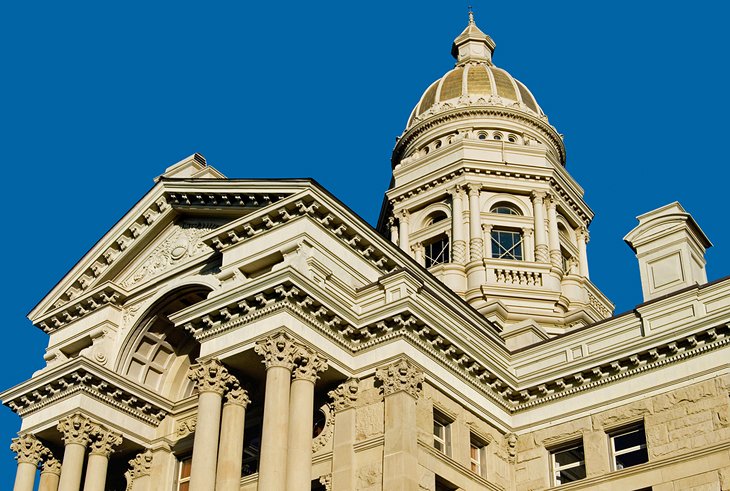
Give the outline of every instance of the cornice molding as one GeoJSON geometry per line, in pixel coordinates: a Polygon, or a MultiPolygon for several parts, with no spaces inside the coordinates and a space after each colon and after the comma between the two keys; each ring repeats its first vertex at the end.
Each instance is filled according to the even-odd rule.
{"type": "Polygon", "coordinates": [[[70,323],[78,320],[92,313],[103,306],[110,305],[120,309],[127,298],[127,292],[114,284],[109,283],[99,286],[99,288],[65,304],[61,307],[45,314],[34,324],[45,332],[50,334],[70,323]]]}
{"type": "Polygon", "coordinates": [[[124,386],[113,381],[116,376],[113,372],[111,377],[103,374],[107,370],[91,367],[85,360],[80,363],[78,358],[67,365],[60,366],[50,374],[45,374],[29,381],[15,393],[17,388],[3,393],[3,403],[10,408],[21,417],[34,413],[60,401],[79,393],[85,394],[120,412],[130,415],[152,426],[158,426],[168,413],[170,404],[163,405],[137,391],[128,391],[124,386]]]}

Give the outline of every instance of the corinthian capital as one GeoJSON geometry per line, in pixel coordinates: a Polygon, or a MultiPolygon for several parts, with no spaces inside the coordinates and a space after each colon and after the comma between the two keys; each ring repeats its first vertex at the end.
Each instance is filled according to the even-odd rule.
{"type": "Polygon", "coordinates": [[[89,447],[91,455],[101,455],[107,458],[114,450],[114,448],[121,444],[123,440],[121,434],[112,431],[101,425],[93,425],[90,435],[91,439],[89,447]]]}
{"type": "Polygon", "coordinates": [[[41,474],[48,473],[60,475],[61,471],[61,462],[56,458],[52,455],[48,454],[45,458],[41,470],[41,474]]]}
{"type": "Polygon", "coordinates": [[[479,195],[481,189],[481,185],[480,184],[472,183],[468,183],[467,185],[468,195],[471,196],[479,195]]]}
{"type": "Polygon", "coordinates": [[[195,384],[200,393],[207,392],[212,392],[223,395],[230,376],[224,365],[218,359],[211,359],[190,367],[188,376],[195,384]]]}
{"type": "Polygon", "coordinates": [[[312,350],[301,345],[298,349],[296,360],[296,365],[294,369],[293,376],[295,380],[307,380],[312,382],[316,381],[320,373],[324,371],[328,368],[327,360],[312,350]]]}
{"type": "Polygon", "coordinates": [[[146,476],[150,475],[152,465],[153,455],[151,451],[148,448],[146,451],[138,454],[132,459],[129,462],[129,468],[124,474],[127,481],[128,485],[136,479],[142,476],[146,476]]]}
{"type": "Polygon", "coordinates": [[[547,197],[547,193],[543,191],[534,191],[531,193],[531,197],[534,203],[543,203],[546,197],[547,197]]]}
{"type": "Polygon", "coordinates": [[[342,411],[353,407],[357,399],[359,388],[359,379],[348,379],[333,390],[328,392],[328,396],[332,398],[335,411],[342,411]]]}
{"type": "Polygon", "coordinates": [[[90,442],[90,432],[92,429],[92,425],[89,419],[80,413],[75,413],[59,421],[57,428],[62,434],[62,438],[65,445],[72,444],[79,444],[85,446],[90,442]]]}
{"type": "Polygon", "coordinates": [[[241,406],[245,409],[251,401],[246,390],[242,388],[239,382],[235,381],[230,387],[226,395],[226,404],[233,404],[241,406]]]}
{"type": "Polygon", "coordinates": [[[46,450],[42,443],[32,434],[22,434],[12,440],[10,448],[15,454],[15,458],[18,463],[29,463],[35,465],[37,465],[46,451],[46,450]]]}
{"type": "Polygon", "coordinates": [[[267,369],[274,367],[282,367],[292,371],[297,353],[297,346],[289,336],[282,332],[276,334],[258,342],[255,346],[255,352],[264,358],[263,362],[267,369]]]}
{"type": "Polygon", "coordinates": [[[401,391],[407,392],[414,397],[417,398],[421,390],[424,379],[424,374],[404,358],[390,365],[376,370],[376,379],[382,382],[383,392],[385,396],[401,391]]]}

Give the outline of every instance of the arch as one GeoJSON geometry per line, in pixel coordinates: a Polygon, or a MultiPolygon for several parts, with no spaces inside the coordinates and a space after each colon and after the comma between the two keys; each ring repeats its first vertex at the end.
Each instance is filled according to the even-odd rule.
{"type": "Polygon", "coordinates": [[[513,195],[504,193],[500,193],[489,198],[483,206],[482,211],[490,212],[498,203],[505,203],[515,208],[520,212],[519,214],[523,216],[532,216],[526,205],[518,198],[513,195]]]}
{"type": "Polygon", "coordinates": [[[451,219],[451,211],[450,207],[443,203],[435,203],[428,206],[420,212],[421,218],[419,221],[419,226],[416,230],[423,229],[433,224],[441,221],[451,219]],[[433,218],[439,218],[435,222],[433,218]]]}
{"type": "Polygon", "coordinates": [[[559,233],[564,234],[569,240],[571,245],[575,246],[577,244],[575,232],[573,228],[567,220],[562,215],[558,214],[557,217],[557,224],[559,233]]]}
{"type": "Polygon", "coordinates": [[[190,333],[176,326],[169,320],[169,316],[194,304],[204,300],[213,289],[209,284],[187,283],[160,293],[130,331],[122,346],[116,367],[117,372],[154,391],[174,401],[192,394],[194,386],[187,379],[187,370],[199,355],[200,348],[199,344],[190,333]]]}

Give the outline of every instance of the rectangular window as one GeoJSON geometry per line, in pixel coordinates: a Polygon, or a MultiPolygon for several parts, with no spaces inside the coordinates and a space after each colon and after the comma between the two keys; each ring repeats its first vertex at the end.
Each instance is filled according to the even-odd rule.
{"type": "Polygon", "coordinates": [[[471,471],[483,477],[486,477],[486,444],[475,435],[471,435],[470,442],[470,467],[471,471]]]}
{"type": "Polygon", "coordinates": [[[614,469],[618,470],[648,462],[648,454],[646,446],[646,437],[643,425],[630,427],[610,434],[611,447],[613,458],[614,469]]]}
{"type": "Polygon", "coordinates": [[[433,432],[434,444],[434,448],[451,457],[451,421],[441,414],[434,411],[433,432]]]}
{"type": "Polygon", "coordinates": [[[187,458],[180,459],[178,467],[179,467],[178,478],[177,491],[189,491],[192,457],[185,457],[187,458]]]}
{"type": "Polygon", "coordinates": [[[582,442],[552,451],[551,454],[553,477],[553,485],[559,485],[579,480],[586,477],[585,460],[584,448],[582,442]]]}
{"type": "Polygon", "coordinates": [[[520,232],[504,230],[494,229],[491,232],[491,242],[492,258],[516,260],[523,260],[523,252],[522,237],[520,232]]]}
{"type": "Polygon", "coordinates": [[[439,264],[443,264],[449,262],[449,241],[447,237],[442,237],[424,245],[424,251],[425,267],[428,268],[439,264]]]}

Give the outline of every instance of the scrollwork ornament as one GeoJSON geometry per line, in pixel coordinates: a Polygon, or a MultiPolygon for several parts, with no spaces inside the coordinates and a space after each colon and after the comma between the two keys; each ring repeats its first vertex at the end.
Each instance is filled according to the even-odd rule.
{"type": "Polygon", "coordinates": [[[325,421],[323,429],[312,441],[312,452],[315,453],[326,446],[333,436],[334,424],[334,415],[330,404],[325,404],[320,407],[320,411],[325,417],[325,421]]]}
{"type": "Polygon", "coordinates": [[[281,332],[256,343],[255,348],[255,352],[264,358],[263,362],[267,369],[274,367],[282,367],[291,370],[293,369],[297,353],[297,346],[291,338],[283,332],[281,332]]]}
{"type": "Polygon", "coordinates": [[[91,421],[81,413],[75,413],[59,421],[57,428],[62,434],[62,439],[65,445],[72,444],[79,444],[85,446],[87,446],[90,440],[90,432],[92,429],[91,421]]]}
{"type": "Polygon", "coordinates": [[[359,380],[352,378],[344,382],[333,390],[328,392],[328,396],[333,400],[332,404],[335,411],[342,411],[348,409],[353,408],[357,400],[359,388],[359,380]]]}
{"type": "Polygon", "coordinates": [[[296,358],[294,371],[293,372],[293,378],[296,380],[307,380],[313,383],[318,379],[320,373],[324,372],[328,367],[327,360],[314,351],[304,347],[299,347],[296,358]]]}
{"type": "Polygon", "coordinates": [[[241,406],[245,409],[250,403],[250,399],[246,390],[236,381],[235,383],[230,386],[226,395],[226,404],[232,404],[241,406]]]}
{"type": "Polygon", "coordinates": [[[383,394],[386,396],[402,391],[406,392],[416,398],[419,396],[424,380],[424,374],[414,366],[407,359],[402,359],[390,365],[376,370],[376,379],[382,382],[383,394]]]}
{"type": "Polygon", "coordinates": [[[200,393],[207,392],[213,392],[223,396],[230,376],[225,366],[218,359],[210,359],[190,367],[188,376],[195,384],[200,393]]]}
{"type": "Polygon", "coordinates": [[[91,439],[89,446],[91,456],[92,455],[100,455],[107,457],[113,452],[115,447],[119,446],[123,440],[121,434],[112,431],[100,425],[94,425],[90,433],[91,439]]]}
{"type": "Polygon", "coordinates": [[[132,482],[136,479],[143,476],[150,476],[151,471],[153,456],[152,452],[148,449],[144,452],[138,453],[135,457],[129,461],[129,468],[124,474],[128,484],[128,488],[130,487],[132,482]]]}
{"type": "Polygon", "coordinates": [[[37,466],[46,450],[42,443],[32,434],[26,433],[14,438],[10,446],[10,450],[16,454],[15,457],[18,463],[29,463],[37,466]]]}
{"type": "Polygon", "coordinates": [[[319,479],[320,484],[324,485],[325,491],[332,491],[332,474],[328,474],[321,476],[319,479]]]}

